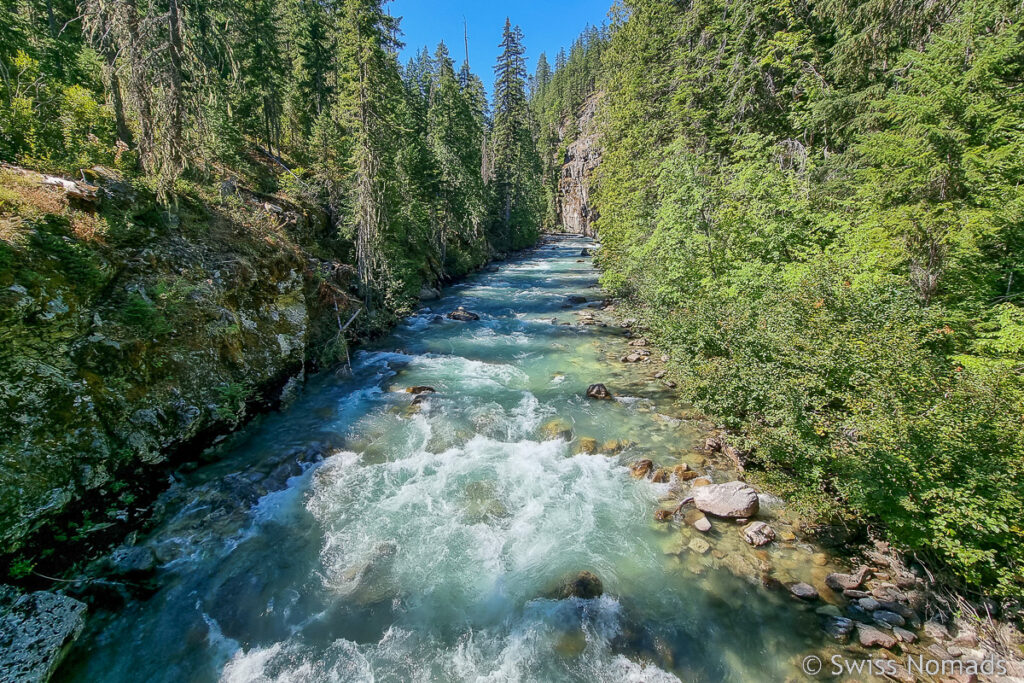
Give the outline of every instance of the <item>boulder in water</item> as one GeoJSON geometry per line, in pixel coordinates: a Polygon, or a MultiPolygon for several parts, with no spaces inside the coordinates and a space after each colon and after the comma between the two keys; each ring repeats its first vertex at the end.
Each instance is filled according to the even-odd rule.
{"type": "Polygon", "coordinates": [[[819,597],[818,591],[812,586],[804,582],[798,582],[789,585],[788,588],[791,594],[802,600],[813,601],[818,599],[819,597]]]}
{"type": "Polygon", "coordinates": [[[578,295],[571,295],[566,297],[565,304],[571,306],[576,305],[585,304],[587,301],[586,297],[578,295]]]}
{"type": "Polygon", "coordinates": [[[671,476],[671,471],[666,468],[660,468],[653,472],[652,481],[655,483],[669,483],[671,476]]]}
{"type": "Polygon", "coordinates": [[[560,418],[556,418],[547,422],[541,426],[541,435],[546,440],[561,439],[569,442],[573,437],[573,430],[570,424],[566,421],[560,418]]]}
{"type": "Polygon", "coordinates": [[[743,535],[746,542],[757,547],[766,545],[774,540],[776,536],[775,532],[767,523],[760,521],[754,521],[743,529],[743,535]]]}
{"type": "Polygon", "coordinates": [[[582,571],[578,573],[568,577],[564,580],[559,593],[559,597],[564,598],[574,597],[584,599],[591,599],[599,597],[603,594],[603,585],[599,577],[595,574],[589,571],[582,571]]]}
{"type": "Polygon", "coordinates": [[[580,256],[587,257],[587,256],[591,256],[591,250],[587,248],[583,248],[580,253],[580,256]]]}
{"type": "Polygon", "coordinates": [[[734,481],[721,484],[712,484],[693,489],[693,503],[700,511],[720,517],[739,518],[746,518],[755,515],[760,507],[757,495],[753,488],[744,482],[734,481]]]}
{"type": "Polygon", "coordinates": [[[892,636],[872,626],[858,623],[856,625],[858,636],[858,640],[863,647],[882,647],[886,649],[890,649],[896,645],[896,639],[892,636]]]}
{"type": "Polygon", "coordinates": [[[419,395],[425,393],[436,393],[436,391],[433,387],[427,386],[410,386],[412,387],[407,387],[405,391],[408,393],[419,395]]]}
{"type": "Polygon", "coordinates": [[[594,399],[605,400],[612,399],[613,397],[612,393],[608,390],[604,384],[598,383],[589,386],[586,392],[586,397],[594,399]]]}
{"type": "Polygon", "coordinates": [[[593,454],[597,452],[598,448],[598,443],[596,439],[591,437],[580,437],[576,450],[578,453],[593,454]]]}
{"type": "Polygon", "coordinates": [[[642,459],[631,464],[630,469],[632,476],[636,478],[645,478],[652,470],[655,464],[649,459],[642,459]]]}
{"type": "Polygon", "coordinates": [[[666,509],[662,508],[655,511],[654,518],[658,521],[668,521],[672,519],[674,515],[674,509],[666,509]]]}
{"type": "Polygon", "coordinates": [[[446,317],[451,320],[464,321],[476,321],[480,319],[480,315],[467,310],[460,305],[456,310],[449,312],[446,317]]]}

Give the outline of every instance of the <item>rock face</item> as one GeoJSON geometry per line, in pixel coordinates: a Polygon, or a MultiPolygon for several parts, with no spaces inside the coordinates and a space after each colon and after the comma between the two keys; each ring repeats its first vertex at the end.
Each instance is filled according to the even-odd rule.
{"type": "MultiPolygon", "coordinates": [[[[103,204],[120,210],[117,229],[93,242],[77,235],[64,223],[40,220],[27,227],[27,239],[0,255],[0,393],[9,409],[0,412],[0,553],[17,553],[30,533],[40,533],[74,501],[97,500],[92,521],[107,523],[103,511],[120,505],[109,492],[114,481],[138,481],[176,450],[201,451],[215,435],[229,430],[256,412],[297,394],[307,367],[321,367],[344,358],[344,343],[337,343],[338,329],[359,308],[346,297],[355,274],[337,262],[314,256],[305,248],[330,229],[327,215],[279,201],[272,208],[243,195],[240,207],[256,231],[228,219],[188,214],[168,217],[142,189],[130,196],[103,191],[103,204]]],[[[95,178],[102,190],[109,181],[95,178]]]]}
{"type": "Polygon", "coordinates": [[[597,215],[590,203],[591,178],[601,159],[600,151],[597,146],[598,138],[593,121],[601,98],[600,94],[594,94],[586,101],[580,110],[578,120],[564,121],[558,131],[560,142],[575,135],[575,139],[567,145],[564,158],[560,160],[561,166],[556,207],[561,225],[565,231],[589,236],[594,236],[593,223],[597,215]]]}
{"type": "Polygon", "coordinates": [[[21,595],[6,587],[0,587],[0,681],[14,681],[31,683],[47,681],[61,661],[69,646],[80,634],[84,626],[85,604],[63,595],[42,591],[21,595]]]}
{"type": "Polygon", "coordinates": [[[760,507],[757,495],[753,488],[743,482],[734,481],[722,484],[713,484],[693,489],[693,502],[698,509],[706,513],[720,517],[739,518],[746,518],[755,515],[760,507]]]}

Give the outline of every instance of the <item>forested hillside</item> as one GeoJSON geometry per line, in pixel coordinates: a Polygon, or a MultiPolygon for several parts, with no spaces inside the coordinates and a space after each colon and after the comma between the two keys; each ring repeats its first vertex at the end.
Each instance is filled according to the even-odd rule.
{"type": "MultiPolygon", "coordinates": [[[[762,0],[676,2],[628,0],[615,6],[609,40],[579,72],[597,74],[584,84],[603,93],[599,116],[601,157],[594,189],[604,286],[628,300],[659,340],[670,348],[683,396],[744,435],[748,469],[824,517],[873,524],[929,566],[1010,595],[1024,588],[1024,257],[1024,7],[1019,1],[827,0],[812,3],[762,0]]],[[[576,117],[581,95],[539,95],[554,118],[576,117]]],[[[569,80],[571,60],[549,83],[569,80]]],[[[560,152],[549,143],[545,157],[558,162],[560,152]]]]}
{"type": "Polygon", "coordinates": [[[23,576],[40,560],[64,569],[58,556],[76,543],[102,548],[104,535],[133,527],[162,461],[192,457],[255,412],[294,396],[305,372],[347,361],[350,343],[378,335],[444,284],[537,239],[541,218],[539,163],[527,101],[527,74],[522,32],[507,21],[496,58],[494,101],[488,104],[483,81],[464,64],[458,68],[443,43],[401,66],[399,20],[386,13],[380,0],[159,2],[91,0],[0,0],[0,405],[0,556],[13,557],[33,533],[46,541],[15,556],[11,575],[23,576]]]}

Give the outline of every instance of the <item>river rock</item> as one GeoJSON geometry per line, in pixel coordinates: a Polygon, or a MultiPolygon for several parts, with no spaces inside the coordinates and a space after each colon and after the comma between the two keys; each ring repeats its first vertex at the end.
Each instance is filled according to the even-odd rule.
{"type": "Polygon", "coordinates": [[[652,471],[654,464],[650,459],[643,459],[630,464],[630,471],[633,477],[638,478],[644,478],[652,471]]]}
{"type": "Polygon", "coordinates": [[[858,589],[870,572],[869,567],[863,566],[854,574],[836,573],[832,573],[826,576],[825,583],[832,589],[839,592],[850,589],[858,589]]]}
{"type": "Polygon", "coordinates": [[[466,310],[464,307],[460,306],[455,310],[450,312],[445,316],[449,319],[459,321],[476,321],[480,319],[479,315],[473,312],[466,310]]]}
{"type": "Polygon", "coordinates": [[[439,289],[424,285],[420,288],[419,297],[420,301],[430,301],[438,299],[441,297],[441,293],[439,289]]]}
{"type": "Polygon", "coordinates": [[[871,595],[880,601],[893,602],[902,601],[907,598],[894,584],[884,583],[876,586],[871,590],[871,595]]]}
{"type": "Polygon", "coordinates": [[[775,539],[776,535],[774,531],[767,523],[760,521],[756,521],[743,528],[743,534],[744,540],[748,543],[756,547],[760,547],[769,544],[775,539]]]}
{"type": "Polygon", "coordinates": [[[597,452],[598,448],[598,443],[596,439],[591,437],[581,437],[577,445],[577,452],[587,454],[593,454],[597,452]]]}
{"type": "Polygon", "coordinates": [[[875,620],[893,626],[904,626],[906,622],[902,616],[894,612],[881,609],[877,609],[872,614],[875,620]]]}
{"type": "Polygon", "coordinates": [[[709,478],[705,477],[698,477],[692,480],[692,488],[700,487],[711,486],[712,482],[709,478]]]}
{"type": "Polygon", "coordinates": [[[824,622],[823,629],[829,636],[838,641],[845,642],[849,635],[854,630],[854,621],[841,617],[831,617],[824,622]]]}
{"type": "Polygon", "coordinates": [[[570,424],[566,421],[560,418],[556,418],[545,423],[540,429],[542,437],[546,440],[562,439],[568,441],[573,438],[573,430],[570,424]]]}
{"type": "Polygon", "coordinates": [[[608,390],[604,384],[598,383],[589,386],[586,392],[586,396],[589,398],[603,400],[608,400],[613,398],[612,393],[608,390]]]}
{"type": "Polygon", "coordinates": [[[710,531],[712,527],[710,521],[700,510],[694,509],[690,509],[685,513],[684,521],[691,526],[702,533],[706,533],[710,531]]]}
{"type": "Polygon", "coordinates": [[[792,595],[802,600],[813,601],[818,599],[819,597],[818,591],[812,586],[804,582],[799,582],[788,585],[788,589],[792,595]]]}
{"type": "Polygon", "coordinates": [[[942,642],[950,640],[951,637],[947,626],[935,620],[929,620],[924,625],[924,632],[927,637],[942,642]]]}
{"type": "Polygon", "coordinates": [[[634,352],[623,356],[620,358],[621,362],[628,363],[636,363],[640,362],[645,359],[645,356],[636,352],[634,352]]]}
{"type": "Polygon", "coordinates": [[[649,343],[646,338],[641,337],[632,341],[630,341],[628,345],[632,347],[646,347],[649,343]]]}
{"type": "Polygon", "coordinates": [[[580,256],[586,257],[591,256],[591,250],[587,248],[583,248],[580,253],[580,256]]]}
{"type": "Polygon", "coordinates": [[[611,440],[604,442],[601,446],[600,451],[605,454],[612,455],[616,455],[630,446],[630,441],[620,439],[618,440],[611,440]]]}
{"type": "Polygon", "coordinates": [[[897,642],[894,636],[888,634],[872,626],[858,623],[857,626],[858,639],[861,645],[865,647],[881,647],[887,649],[893,648],[897,642]]]}
{"type": "Polygon", "coordinates": [[[913,643],[917,641],[917,635],[908,630],[894,625],[893,630],[894,635],[900,642],[913,643]]]}
{"type": "Polygon", "coordinates": [[[151,576],[157,569],[157,560],[152,549],[146,546],[121,546],[112,552],[104,564],[106,569],[113,575],[137,580],[151,576]]]}
{"type": "Polygon", "coordinates": [[[739,481],[734,481],[721,484],[712,484],[693,489],[693,501],[695,506],[703,512],[717,516],[737,518],[750,517],[756,514],[759,508],[759,502],[756,492],[749,485],[739,481]]]}
{"type": "Polygon", "coordinates": [[[674,509],[659,509],[654,512],[654,517],[656,521],[669,521],[673,518],[674,514],[674,509]]]}
{"type": "Polygon", "coordinates": [[[0,681],[43,683],[51,677],[73,641],[80,635],[85,623],[86,604],[61,594],[44,591],[22,594],[8,587],[0,587],[0,681]]]}
{"type": "Polygon", "coordinates": [[[407,388],[406,388],[405,392],[417,395],[425,393],[436,393],[436,391],[433,387],[427,386],[412,386],[407,388]]]}
{"type": "Polygon", "coordinates": [[[664,378],[667,374],[668,373],[664,370],[660,370],[653,375],[654,379],[660,379],[664,378]]]}
{"type": "Polygon", "coordinates": [[[576,305],[585,304],[587,301],[586,297],[578,295],[571,295],[566,297],[565,304],[568,306],[572,306],[576,305]]]}
{"type": "Polygon", "coordinates": [[[864,597],[857,601],[858,605],[863,609],[867,611],[872,612],[879,609],[881,605],[878,601],[871,597],[864,597]]]}
{"type": "Polygon", "coordinates": [[[702,555],[707,553],[711,548],[710,544],[705,539],[698,537],[694,537],[689,543],[687,547],[691,551],[702,555]]]}
{"type": "Polygon", "coordinates": [[[595,574],[589,571],[582,571],[565,579],[560,590],[560,597],[565,598],[574,597],[584,599],[591,599],[599,597],[603,594],[603,585],[599,577],[595,574]]]}

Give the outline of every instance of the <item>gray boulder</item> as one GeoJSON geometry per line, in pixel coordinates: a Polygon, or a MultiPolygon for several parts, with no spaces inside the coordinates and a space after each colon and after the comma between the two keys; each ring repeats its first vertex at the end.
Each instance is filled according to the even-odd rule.
{"type": "Polygon", "coordinates": [[[714,484],[693,489],[693,501],[695,506],[703,512],[720,517],[739,518],[747,518],[757,514],[759,507],[759,503],[757,495],[753,488],[744,482],[734,481],[722,484],[714,484]]]}
{"type": "Polygon", "coordinates": [[[47,681],[56,669],[72,643],[81,634],[85,621],[86,605],[78,600],[56,593],[41,591],[21,595],[7,587],[0,587],[0,681],[16,681],[30,683],[47,681]]]}

